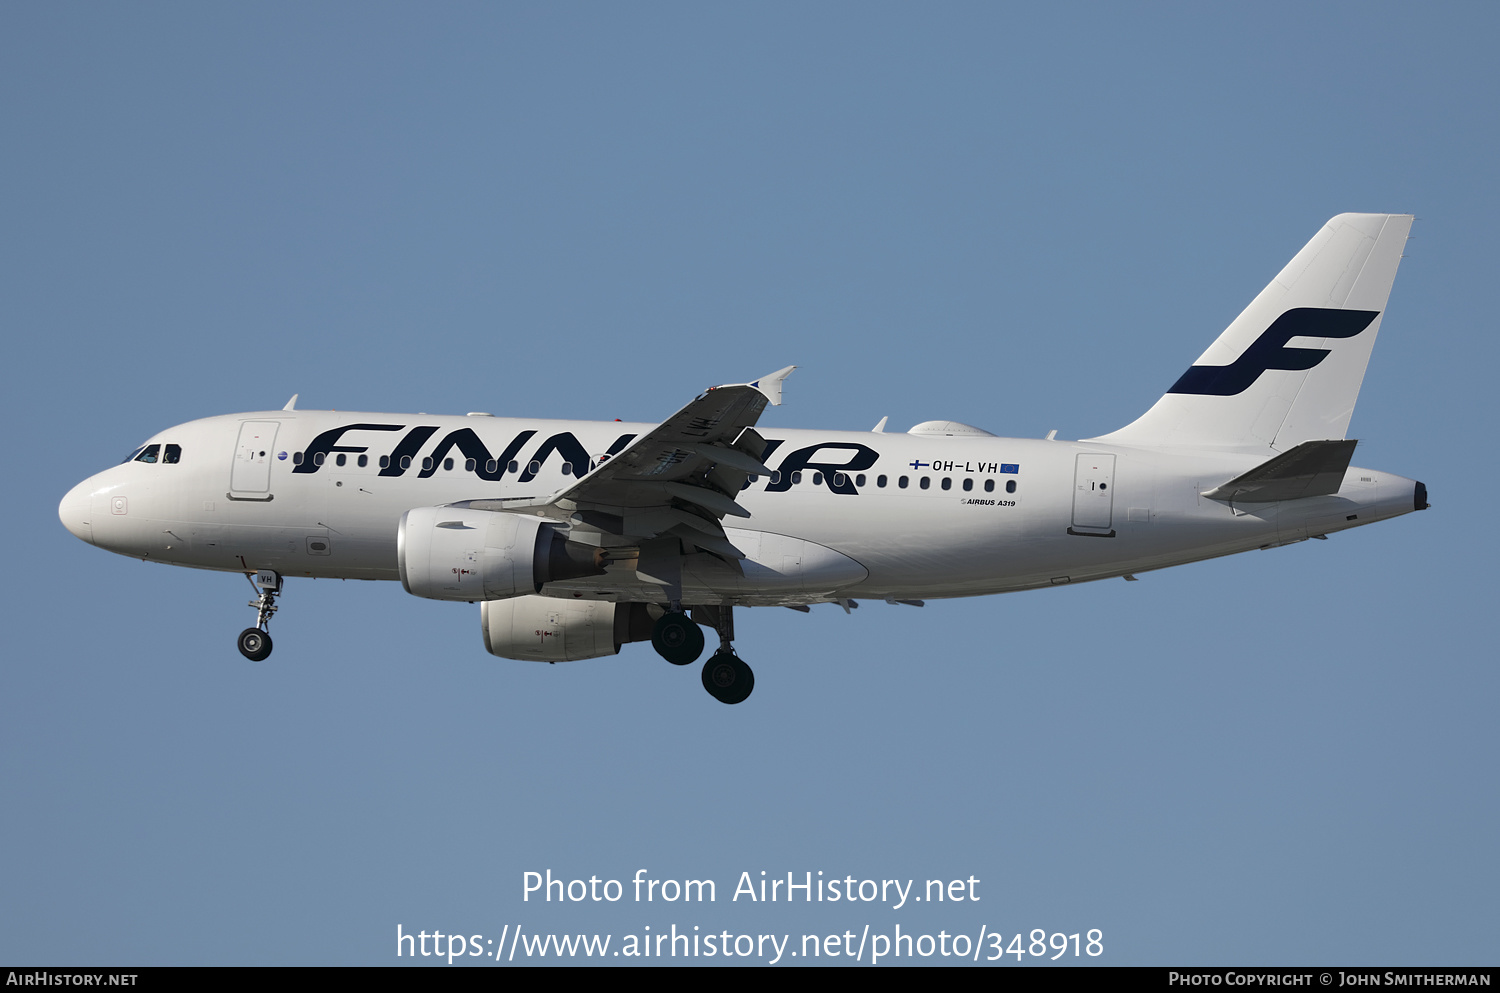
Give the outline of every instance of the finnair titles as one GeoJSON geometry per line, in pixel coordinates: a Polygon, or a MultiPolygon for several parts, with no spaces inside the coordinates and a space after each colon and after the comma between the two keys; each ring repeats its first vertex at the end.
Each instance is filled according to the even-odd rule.
{"type": "Polygon", "coordinates": [[[861,599],[921,607],[924,600],[1070,585],[1316,538],[1427,508],[1427,488],[1413,479],[1350,465],[1356,444],[1347,430],[1410,227],[1411,215],[1342,214],[1330,220],[1142,416],[1113,432],[1075,441],[1004,438],[952,421],[928,421],[903,433],[793,430],[758,426],[764,407],[779,404],[788,367],[754,381],[708,389],[660,424],[298,410],[295,397],[281,410],[216,416],[175,426],[147,440],[123,462],[76,485],[58,509],[69,532],[103,549],[151,561],[247,575],[257,621],[238,636],[239,652],[257,662],[271,653],[269,625],[288,577],[398,580],[416,596],[478,603],[484,647],[507,659],[560,662],[614,655],[626,644],[647,640],[668,663],[685,666],[701,658],[708,628],[719,644],[700,670],[703,687],[724,704],[748,698],[755,675],[733,648],[735,608],[836,603],[850,611],[861,599]]]}

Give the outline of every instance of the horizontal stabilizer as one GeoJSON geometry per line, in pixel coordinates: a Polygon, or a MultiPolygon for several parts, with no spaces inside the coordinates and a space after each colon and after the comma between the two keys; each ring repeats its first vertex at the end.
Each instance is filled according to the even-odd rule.
{"type": "Polygon", "coordinates": [[[1213,499],[1238,503],[1264,503],[1335,494],[1339,491],[1357,442],[1352,440],[1307,441],[1220,486],[1204,492],[1203,496],[1213,499]]]}

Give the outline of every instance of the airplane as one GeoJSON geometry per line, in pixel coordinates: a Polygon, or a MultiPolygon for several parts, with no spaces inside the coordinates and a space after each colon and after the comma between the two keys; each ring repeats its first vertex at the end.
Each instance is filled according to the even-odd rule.
{"type": "Polygon", "coordinates": [[[788,367],[747,383],[709,388],[660,424],[299,410],[296,395],[282,409],[196,419],[154,435],[119,464],[75,485],[60,502],[59,519],[72,534],[101,548],[143,560],[246,574],[255,593],[256,624],[239,634],[238,649],[253,662],[271,655],[269,625],[286,577],[398,580],[414,596],[479,603],[484,647],[498,657],[556,663],[613,655],[625,644],[646,641],[671,664],[690,665],[703,654],[705,626],[718,634],[719,646],[700,671],[705,690],[724,704],[740,704],[754,689],[754,673],[733,649],[735,607],[900,604],[1076,584],[1298,542],[1428,508],[1424,483],[1350,465],[1355,445],[1346,433],[1413,216],[1345,213],[1330,220],[1145,414],[1114,432],[1075,441],[1004,438],[955,421],[926,421],[901,434],[885,432],[885,418],[870,432],[761,429],[764,407],[779,404],[788,367]]]}

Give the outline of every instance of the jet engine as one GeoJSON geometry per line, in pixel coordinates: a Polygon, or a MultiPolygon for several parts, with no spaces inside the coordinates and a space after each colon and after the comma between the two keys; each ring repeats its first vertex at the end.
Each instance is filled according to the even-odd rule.
{"type": "Polygon", "coordinates": [[[489,600],[481,604],[482,629],[486,648],[491,654],[510,659],[553,662],[578,660],[617,654],[622,644],[650,639],[654,621],[645,604],[559,599],[529,595],[500,600],[489,600]]]}
{"type": "Polygon", "coordinates": [[[433,599],[464,601],[489,601],[537,593],[545,583],[604,574],[608,553],[602,548],[568,540],[555,524],[533,516],[455,507],[427,507],[408,510],[401,519],[397,537],[398,566],[403,585],[409,593],[433,599]]]}

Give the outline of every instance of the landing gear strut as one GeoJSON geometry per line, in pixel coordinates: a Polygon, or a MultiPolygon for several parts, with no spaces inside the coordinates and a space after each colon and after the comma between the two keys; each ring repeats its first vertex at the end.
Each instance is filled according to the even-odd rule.
{"type": "Polygon", "coordinates": [[[249,606],[257,609],[257,622],[255,627],[248,628],[241,632],[238,638],[238,649],[243,656],[252,661],[261,662],[271,654],[273,643],[267,629],[270,617],[277,611],[276,598],[281,594],[281,576],[274,571],[260,570],[253,578],[246,574],[257,594],[257,599],[250,601],[249,606]]]}
{"type": "Polygon", "coordinates": [[[753,669],[735,654],[732,645],[734,634],[732,606],[702,607],[701,612],[720,634],[720,647],[705,664],[702,671],[702,684],[710,695],[724,704],[738,704],[748,698],[754,687],[753,669]]]}

